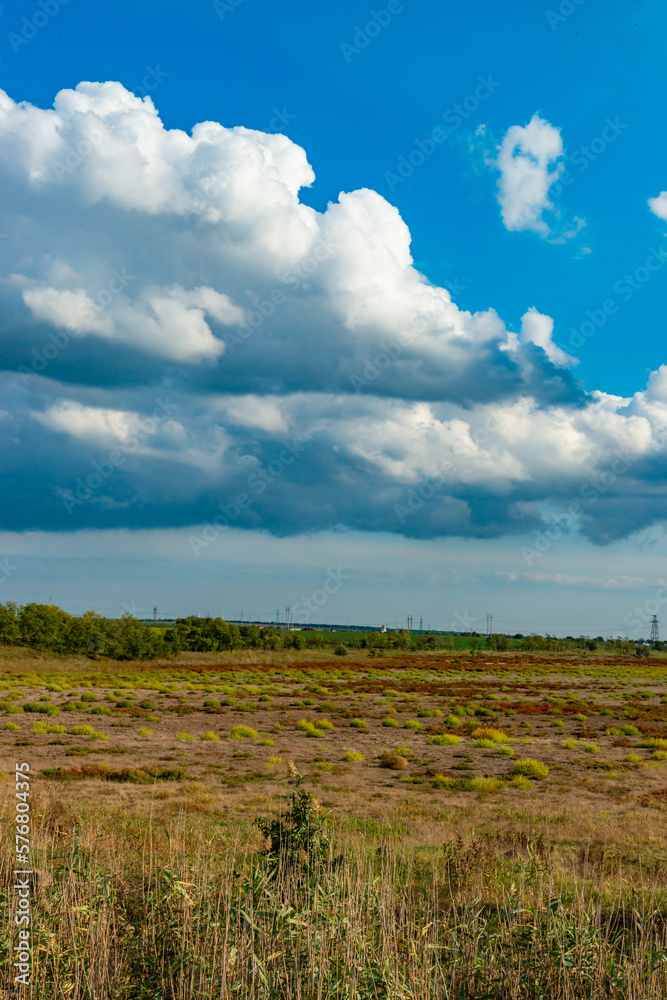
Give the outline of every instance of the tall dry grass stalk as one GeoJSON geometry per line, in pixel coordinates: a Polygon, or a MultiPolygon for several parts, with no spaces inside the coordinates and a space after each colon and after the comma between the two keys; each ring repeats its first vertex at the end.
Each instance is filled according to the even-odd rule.
{"type": "MultiPolygon", "coordinates": [[[[41,1000],[359,1000],[599,1000],[656,1000],[667,997],[667,891],[658,876],[642,878],[639,867],[626,871],[595,844],[566,864],[543,839],[510,832],[414,850],[391,828],[366,836],[333,826],[321,863],[306,864],[306,853],[258,854],[263,838],[257,830],[223,828],[210,817],[184,814],[165,820],[137,818],[120,811],[77,816],[60,798],[36,800],[32,859],[41,876],[34,892],[33,984],[20,995],[41,1000]]],[[[2,840],[2,963],[0,997],[16,997],[11,970],[11,829],[7,823],[2,840]]]]}

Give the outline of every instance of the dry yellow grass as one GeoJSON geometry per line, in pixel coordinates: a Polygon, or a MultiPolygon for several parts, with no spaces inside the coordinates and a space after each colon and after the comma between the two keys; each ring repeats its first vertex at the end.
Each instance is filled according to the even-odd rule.
{"type": "MultiPolygon", "coordinates": [[[[0,649],[0,709],[20,730],[0,729],[0,770],[6,779],[16,760],[30,761],[33,783],[35,865],[40,873],[36,912],[41,942],[32,997],[77,1000],[210,1000],[221,998],[356,1000],[497,997],[502,1000],[581,1000],[585,997],[631,1000],[666,996],[667,912],[667,765],[643,744],[667,734],[667,684],[654,664],[555,657],[471,657],[403,654],[385,659],[317,654],[189,654],[164,664],[103,663],[0,649]],[[277,817],[285,787],[285,761],[292,761],[331,820],[332,859],[314,896],[289,874],[276,884],[258,855],[263,839],[251,822],[258,816],[277,817]],[[547,764],[549,774],[538,782],[513,783],[511,771],[521,757],[547,764]],[[40,707],[58,707],[69,732],[31,732],[40,707]],[[99,743],[71,732],[80,725],[102,726],[111,739],[99,743]],[[448,730],[454,715],[462,743],[428,742],[448,730]],[[151,735],[138,736],[147,715],[140,702],[152,705],[151,735]],[[258,737],[227,738],[237,725],[249,726],[258,737]],[[389,700],[401,729],[383,726],[389,700]],[[493,738],[498,730],[511,737],[514,754],[493,738]],[[402,758],[399,771],[381,766],[385,755],[402,758]],[[66,783],[41,776],[43,772],[77,778],[66,783]],[[420,731],[402,726],[419,713],[420,731]],[[318,736],[294,726],[306,718],[318,736]],[[624,761],[636,749],[643,766],[624,761]],[[364,718],[365,730],[349,727],[354,718],[364,718]],[[326,732],[316,729],[323,718],[334,723],[326,732]],[[340,759],[350,750],[365,763],[340,759]],[[601,750],[585,753],[589,740],[601,750]]],[[[13,782],[0,784],[3,872],[8,872],[13,782]]]]}

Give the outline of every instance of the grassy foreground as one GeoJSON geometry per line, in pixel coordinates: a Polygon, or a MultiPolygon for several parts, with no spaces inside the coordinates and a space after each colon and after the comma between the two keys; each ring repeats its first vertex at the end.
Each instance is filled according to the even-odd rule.
{"type": "MultiPolygon", "coordinates": [[[[649,871],[590,844],[567,856],[542,834],[531,836],[512,826],[423,848],[412,846],[402,826],[327,823],[316,799],[293,777],[281,810],[263,830],[247,822],[224,827],[205,816],[178,815],[157,823],[151,813],[135,817],[125,812],[75,809],[57,794],[37,796],[32,860],[39,873],[34,899],[35,977],[23,996],[77,1000],[146,1000],[211,998],[302,998],[306,1000],[404,1000],[514,998],[577,1000],[620,997],[637,1000],[667,996],[667,872],[658,865],[649,871]],[[274,851],[267,851],[265,834],[272,835],[274,851]]],[[[2,848],[2,906],[6,910],[13,861],[7,823],[2,848]]],[[[13,996],[6,913],[1,940],[3,997],[13,996]]]]}
{"type": "Polygon", "coordinates": [[[317,654],[200,654],[145,667],[6,651],[0,673],[0,1000],[233,1000],[656,1000],[667,997],[667,781],[667,686],[660,661],[488,654],[483,658],[404,653],[385,659],[317,654]],[[29,760],[31,769],[33,966],[31,986],[18,991],[13,982],[14,761],[29,760]]]}

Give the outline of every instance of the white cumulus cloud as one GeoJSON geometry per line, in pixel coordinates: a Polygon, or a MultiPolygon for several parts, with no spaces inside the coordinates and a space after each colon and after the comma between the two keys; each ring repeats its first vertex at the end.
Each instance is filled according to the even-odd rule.
{"type": "MultiPolygon", "coordinates": [[[[607,477],[594,505],[583,505],[576,520],[600,540],[627,534],[661,515],[662,468],[667,460],[667,373],[655,372],[647,389],[628,399],[583,391],[570,374],[575,361],[557,346],[553,319],[527,303],[518,334],[510,331],[491,305],[472,314],[414,267],[409,229],[396,208],[371,189],[343,192],[321,212],[301,203],[298,192],[315,178],[304,151],[286,137],[205,121],[187,132],[165,129],[150,99],[140,100],[116,83],[83,83],[58,95],[49,111],[15,102],[0,91],[0,185],[12,194],[0,202],[0,296],[0,338],[5,358],[0,446],[7,524],[72,527],[73,510],[81,527],[211,524],[221,508],[238,508],[236,526],[289,534],[342,526],[423,535],[498,535],[536,528],[545,509],[580,501],[592,476],[607,477]],[[113,448],[124,456],[89,502],[65,509],[62,501],[113,448]],[[409,493],[425,483],[430,499],[407,520],[396,515],[409,493]]],[[[558,175],[563,149],[559,130],[535,115],[527,126],[510,128],[498,153],[499,197],[506,226],[548,236],[549,186],[558,175]]]]}
{"type": "Polygon", "coordinates": [[[560,130],[535,114],[526,126],[515,125],[508,130],[500,146],[495,164],[500,173],[498,181],[498,199],[504,226],[511,231],[530,230],[544,237],[551,233],[550,223],[544,217],[544,213],[555,210],[549,199],[549,190],[562,171],[563,145],[560,130]]]}

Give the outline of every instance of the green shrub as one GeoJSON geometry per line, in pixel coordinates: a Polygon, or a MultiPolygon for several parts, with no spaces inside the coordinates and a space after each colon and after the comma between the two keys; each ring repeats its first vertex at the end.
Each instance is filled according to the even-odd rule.
{"type": "Polygon", "coordinates": [[[403,728],[410,730],[417,731],[421,731],[423,728],[423,724],[417,720],[413,719],[407,719],[403,725],[403,728]]]}
{"type": "Polygon", "coordinates": [[[139,707],[146,710],[154,710],[158,707],[155,702],[148,700],[144,700],[146,701],[139,702],[139,707]]]}
{"type": "Polygon", "coordinates": [[[211,731],[208,732],[204,733],[201,737],[202,740],[211,741],[219,741],[219,735],[211,731]]]}
{"type": "Polygon", "coordinates": [[[600,753],[600,747],[593,743],[585,743],[583,748],[585,752],[590,753],[600,753]]]}
{"type": "Polygon", "coordinates": [[[70,728],[69,731],[70,734],[80,736],[92,736],[95,734],[95,730],[93,726],[89,725],[77,725],[70,728]]]}
{"type": "Polygon", "coordinates": [[[365,761],[364,756],[360,753],[356,751],[348,751],[342,756],[342,760],[348,762],[361,762],[365,761]]]}
{"type": "Polygon", "coordinates": [[[193,735],[186,733],[179,733],[176,738],[180,741],[194,741],[195,737],[193,735]]]}
{"type": "Polygon", "coordinates": [[[512,742],[511,737],[510,737],[499,729],[484,727],[473,730],[472,737],[481,740],[486,740],[494,742],[492,743],[505,744],[512,742]]]}
{"type": "Polygon", "coordinates": [[[315,728],[314,724],[312,721],[304,719],[300,719],[294,724],[294,728],[299,731],[307,732],[315,728]]]}
{"type": "Polygon", "coordinates": [[[11,731],[20,731],[21,727],[17,724],[10,722],[4,723],[4,730],[11,731]]]}
{"type": "Polygon", "coordinates": [[[481,794],[489,793],[500,790],[503,786],[504,783],[499,778],[476,776],[470,779],[470,789],[481,794]]]}
{"type": "Polygon", "coordinates": [[[456,780],[439,773],[433,776],[431,783],[433,788],[442,789],[453,789],[456,784],[456,780]]]}
{"type": "Polygon", "coordinates": [[[99,715],[111,715],[112,713],[111,709],[106,706],[99,705],[92,708],[90,714],[99,715]]]}
{"type": "Polygon", "coordinates": [[[367,723],[363,720],[358,718],[354,718],[350,720],[349,725],[351,727],[359,730],[363,730],[367,729],[367,723]]]}
{"type": "Polygon", "coordinates": [[[396,728],[400,725],[397,719],[393,718],[394,717],[391,717],[383,719],[382,724],[383,727],[387,727],[396,728]]]}
{"type": "Polygon", "coordinates": [[[334,650],[334,654],[338,656],[348,656],[348,650],[343,644],[338,644],[334,650]]]}
{"type": "Polygon", "coordinates": [[[521,776],[537,780],[546,778],[549,773],[549,768],[542,762],[530,758],[517,761],[510,773],[512,776],[521,776]]]}
{"type": "Polygon", "coordinates": [[[67,731],[65,726],[56,724],[52,724],[45,722],[39,721],[34,723],[31,728],[30,732],[35,735],[56,733],[57,734],[62,734],[67,731]]]}
{"type": "Polygon", "coordinates": [[[310,737],[316,738],[323,736],[323,730],[317,728],[315,724],[308,720],[298,720],[294,727],[299,731],[304,732],[310,737]]]}
{"type": "Polygon", "coordinates": [[[140,727],[137,732],[137,736],[153,736],[153,731],[146,727],[140,727]]]}
{"type": "Polygon", "coordinates": [[[229,732],[229,738],[236,739],[257,738],[258,734],[252,727],[244,725],[237,725],[229,732]]]}
{"type": "Polygon", "coordinates": [[[461,743],[462,738],[453,734],[443,734],[437,735],[426,740],[427,745],[453,745],[461,743]]]}
{"type": "Polygon", "coordinates": [[[578,741],[574,739],[567,739],[562,741],[561,747],[568,750],[575,750],[578,746],[578,741]]]}

